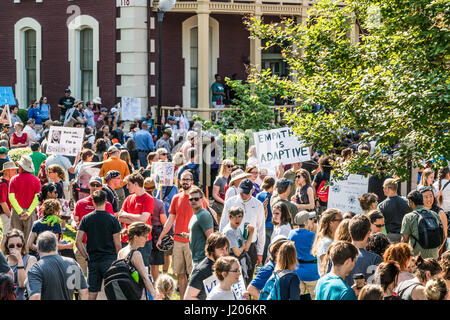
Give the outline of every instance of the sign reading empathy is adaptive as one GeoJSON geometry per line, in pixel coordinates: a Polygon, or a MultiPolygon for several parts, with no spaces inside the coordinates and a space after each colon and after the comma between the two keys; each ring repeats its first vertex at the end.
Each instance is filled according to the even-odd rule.
{"type": "Polygon", "coordinates": [[[335,208],[340,210],[344,213],[348,211],[356,213],[364,213],[361,207],[359,202],[358,197],[368,192],[368,182],[369,178],[361,175],[351,174],[345,180],[337,181],[332,181],[332,185],[330,186],[327,206],[330,208],[335,208]]]}
{"type": "Polygon", "coordinates": [[[259,166],[263,168],[273,168],[281,164],[289,164],[299,162],[307,161],[311,159],[310,152],[310,147],[304,146],[304,142],[300,140],[289,127],[263,131],[254,133],[254,138],[257,156],[258,158],[259,166]]]}
{"type": "Polygon", "coordinates": [[[82,147],[83,140],[84,134],[84,128],[61,127],[59,126],[51,126],[49,132],[48,139],[47,154],[64,155],[71,156],[75,156],[81,151],[82,147]]]}

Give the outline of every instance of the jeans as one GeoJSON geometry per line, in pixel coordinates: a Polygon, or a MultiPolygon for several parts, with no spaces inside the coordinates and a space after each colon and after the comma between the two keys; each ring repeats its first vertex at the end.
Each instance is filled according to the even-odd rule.
{"type": "Polygon", "coordinates": [[[138,157],[140,165],[140,167],[143,167],[145,169],[147,166],[148,165],[147,156],[149,152],[145,151],[138,151],[138,157]]]}

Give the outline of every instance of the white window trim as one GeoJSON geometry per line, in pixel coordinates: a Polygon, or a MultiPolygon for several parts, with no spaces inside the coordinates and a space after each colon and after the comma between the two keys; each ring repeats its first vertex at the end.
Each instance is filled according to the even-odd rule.
{"type": "Polygon", "coordinates": [[[87,15],[80,15],[73,19],[68,26],[68,58],[70,65],[70,88],[76,98],[81,98],[81,89],[80,78],[81,74],[80,69],[80,46],[79,39],[80,31],[84,28],[91,28],[93,31],[93,97],[98,97],[100,92],[98,84],[98,72],[99,50],[99,24],[97,20],[91,16],[87,15]]]}
{"type": "Polygon", "coordinates": [[[42,95],[42,88],[40,76],[40,65],[42,58],[42,28],[38,21],[32,18],[28,17],[17,21],[14,27],[14,45],[16,65],[16,78],[15,93],[18,105],[26,108],[30,102],[26,101],[25,76],[24,67],[25,69],[25,49],[24,32],[32,28],[36,33],[36,95],[35,99],[39,100],[42,95]]]}
{"type": "MultiPolygon", "coordinates": [[[[183,99],[182,105],[187,108],[191,107],[190,103],[191,94],[190,71],[190,33],[191,29],[198,26],[198,19],[197,14],[185,20],[182,24],[182,56],[184,60],[184,86],[182,87],[183,99]]],[[[210,70],[210,78],[208,83],[212,83],[214,79],[214,76],[217,72],[217,63],[219,56],[219,22],[215,19],[209,16],[209,27],[212,28],[212,43],[210,43],[212,53],[212,57],[209,57],[211,62],[213,60],[210,70]]]]}

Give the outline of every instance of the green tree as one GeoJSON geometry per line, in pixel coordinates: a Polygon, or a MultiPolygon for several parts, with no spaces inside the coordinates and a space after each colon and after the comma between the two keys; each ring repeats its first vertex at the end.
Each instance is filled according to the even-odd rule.
{"type": "Polygon", "coordinates": [[[296,81],[265,74],[255,75],[250,83],[282,92],[284,97],[294,99],[301,105],[320,103],[327,111],[319,113],[305,112],[303,107],[286,117],[295,132],[311,146],[329,155],[336,150],[336,144],[344,138],[348,129],[364,131],[361,137],[362,142],[377,141],[374,154],[358,153],[352,160],[339,167],[338,174],[364,172],[373,174],[387,172],[398,176],[405,180],[409,178],[408,163],[420,167],[423,161],[434,159],[434,167],[448,165],[450,144],[449,135],[450,119],[450,83],[448,77],[450,62],[449,45],[450,41],[449,24],[450,2],[446,0],[351,0],[336,1],[320,0],[308,11],[308,19],[300,25],[287,18],[279,23],[267,24],[253,17],[246,22],[252,36],[267,40],[265,47],[280,45],[283,49],[283,54],[296,81]],[[349,36],[355,23],[362,29],[358,43],[353,45],[349,36]]]}

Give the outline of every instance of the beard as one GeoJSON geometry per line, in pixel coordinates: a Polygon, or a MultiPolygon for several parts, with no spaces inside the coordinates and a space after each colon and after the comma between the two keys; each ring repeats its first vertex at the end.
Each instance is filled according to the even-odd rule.
{"type": "Polygon", "coordinates": [[[189,190],[191,186],[188,184],[182,184],[181,186],[185,192],[186,191],[189,190]]]}

